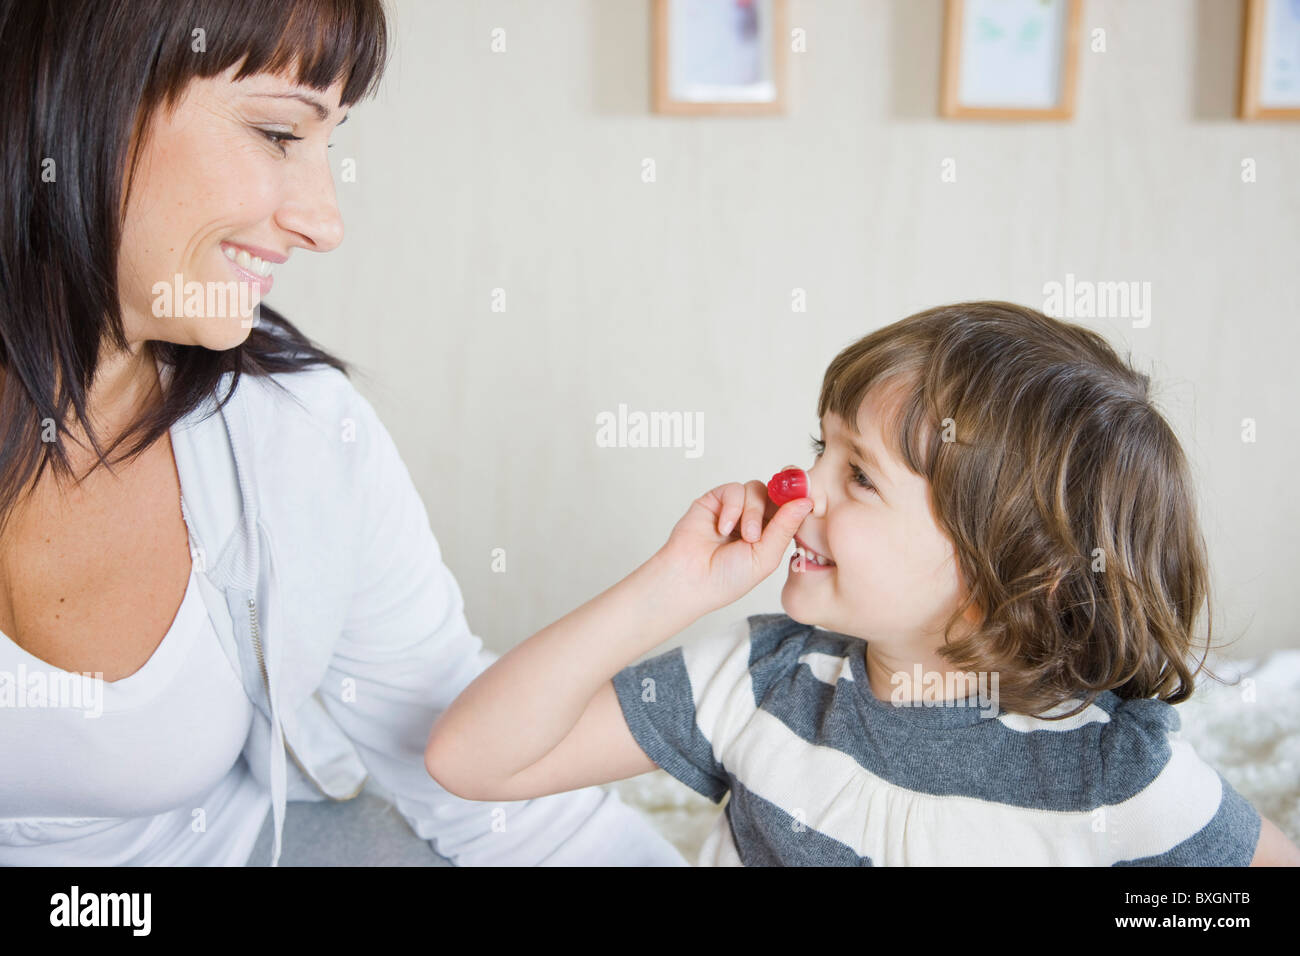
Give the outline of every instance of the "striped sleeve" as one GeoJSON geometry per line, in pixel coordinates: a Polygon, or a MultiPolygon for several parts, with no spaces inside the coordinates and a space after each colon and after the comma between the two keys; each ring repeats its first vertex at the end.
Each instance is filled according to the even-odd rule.
{"type": "Polygon", "coordinates": [[[716,728],[719,715],[726,712],[738,694],[751,694],[748,668],[751,648],[749,621],[743,619],[718,633],[625,668],[611,679],[630,732],[649,758],[669,774],[718,804],[730,789],[730,781],[715,746],[704,728],[716,728]]]}
{"type": "Polygon", "coordinates": [[[1195,866],[1240,867],[1249,866],[1254,856],[1262,826],[1261,814],[1221,774],[1203,761],[1187,746],[1182,760],[1198,764],[1199,775],[1205,781],[1196,792],[1185,792],[1168,804],[1165,826],[1182,824],[1191,833],[1166,851],[1117,862],[1115,866],[1195,866]],[[1211,807],[1208,815],[1199,808],[1205,806],[1211,807]]]}
{"type": "Polygon", "coordinates": [[[1115,776],[1129,777],[1129,786],[1140,781],[1140,789],[1111,808],[1123,851],[1114,857],[1114,866],[1248,866],[1253,858],[1263,823],[1259,812],[1180,735],[1181,719],[1175,708],[1162,701],[1141,699],[1123,702],[1114,719],[1104,750],[1103,762],[1115,776]]]}

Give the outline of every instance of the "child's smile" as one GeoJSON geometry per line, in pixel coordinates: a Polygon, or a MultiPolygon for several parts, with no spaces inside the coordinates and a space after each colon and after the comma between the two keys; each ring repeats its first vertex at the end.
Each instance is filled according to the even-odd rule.
{"type": "Polygon", "coordinates": [[[817,571],[826,571],[834,567],[834,562],[820,550],[812,548],[803,538],[796,534],[795,538],[796,546],[796,553],[791,560],[804,570],[817,571]]]}

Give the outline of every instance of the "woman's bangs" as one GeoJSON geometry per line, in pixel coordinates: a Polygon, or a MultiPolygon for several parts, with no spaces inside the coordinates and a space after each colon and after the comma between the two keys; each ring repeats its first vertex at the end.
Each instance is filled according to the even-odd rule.
{"type": "Polygon", "coordinates": [[[214,77],[239,64],[236,81],[264,73],[296,77],[299,84],[323,91],[342,79],[341,105],[350,106],[372,92],[384,70],[388,45],[386,21],[381,4],[372,0],[194,0],[189,11],[171,21],[187,34],[182,42],[169,43],[160,56],[155,88],[173,104],[194,77],[214,77]]]}

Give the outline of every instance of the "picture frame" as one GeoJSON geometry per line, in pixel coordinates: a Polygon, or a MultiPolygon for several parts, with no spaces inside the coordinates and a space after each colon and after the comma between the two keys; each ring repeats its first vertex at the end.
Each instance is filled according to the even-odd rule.
{"type": "Polygon", "coordinates": [[[1239,107],[1239,118],[1251,120],[1300,119],[1300,3],[1295,0],[1245,0],[1239,107]]]}
{"type": "Polygon", "coordinates": [[[1082,0],[946,0],[940,100],[940,112],[943,117],[991,120],[1071,120],[1075,111],[1082,0]]]}
{"type": "Polygon", "coordinates": [[[653,0],[653,108],[656,113],[675,115],[741,115],[785,113],[787,95],[787,0],[653,0]]]}

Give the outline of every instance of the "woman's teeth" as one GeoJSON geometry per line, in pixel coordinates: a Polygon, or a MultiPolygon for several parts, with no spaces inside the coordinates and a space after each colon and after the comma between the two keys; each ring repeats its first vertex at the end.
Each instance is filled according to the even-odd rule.
{"type": "Polygon", "coordinates": [[[259,257],[250,255],[246,250],[240,250],[236,252],[234,248],[229,246],[223,246],[223,251],[226,257],[241,267],[249,271],[265,277],[270,274],[273,265],[259,257]]]}
{"type": "Polygon", "coordinates": [[[815,552],[801,546],[796,546],[796,552],[802,555],[805,561],[823,566],[833,566],[835,563],[819,555],[815,552]]]}

